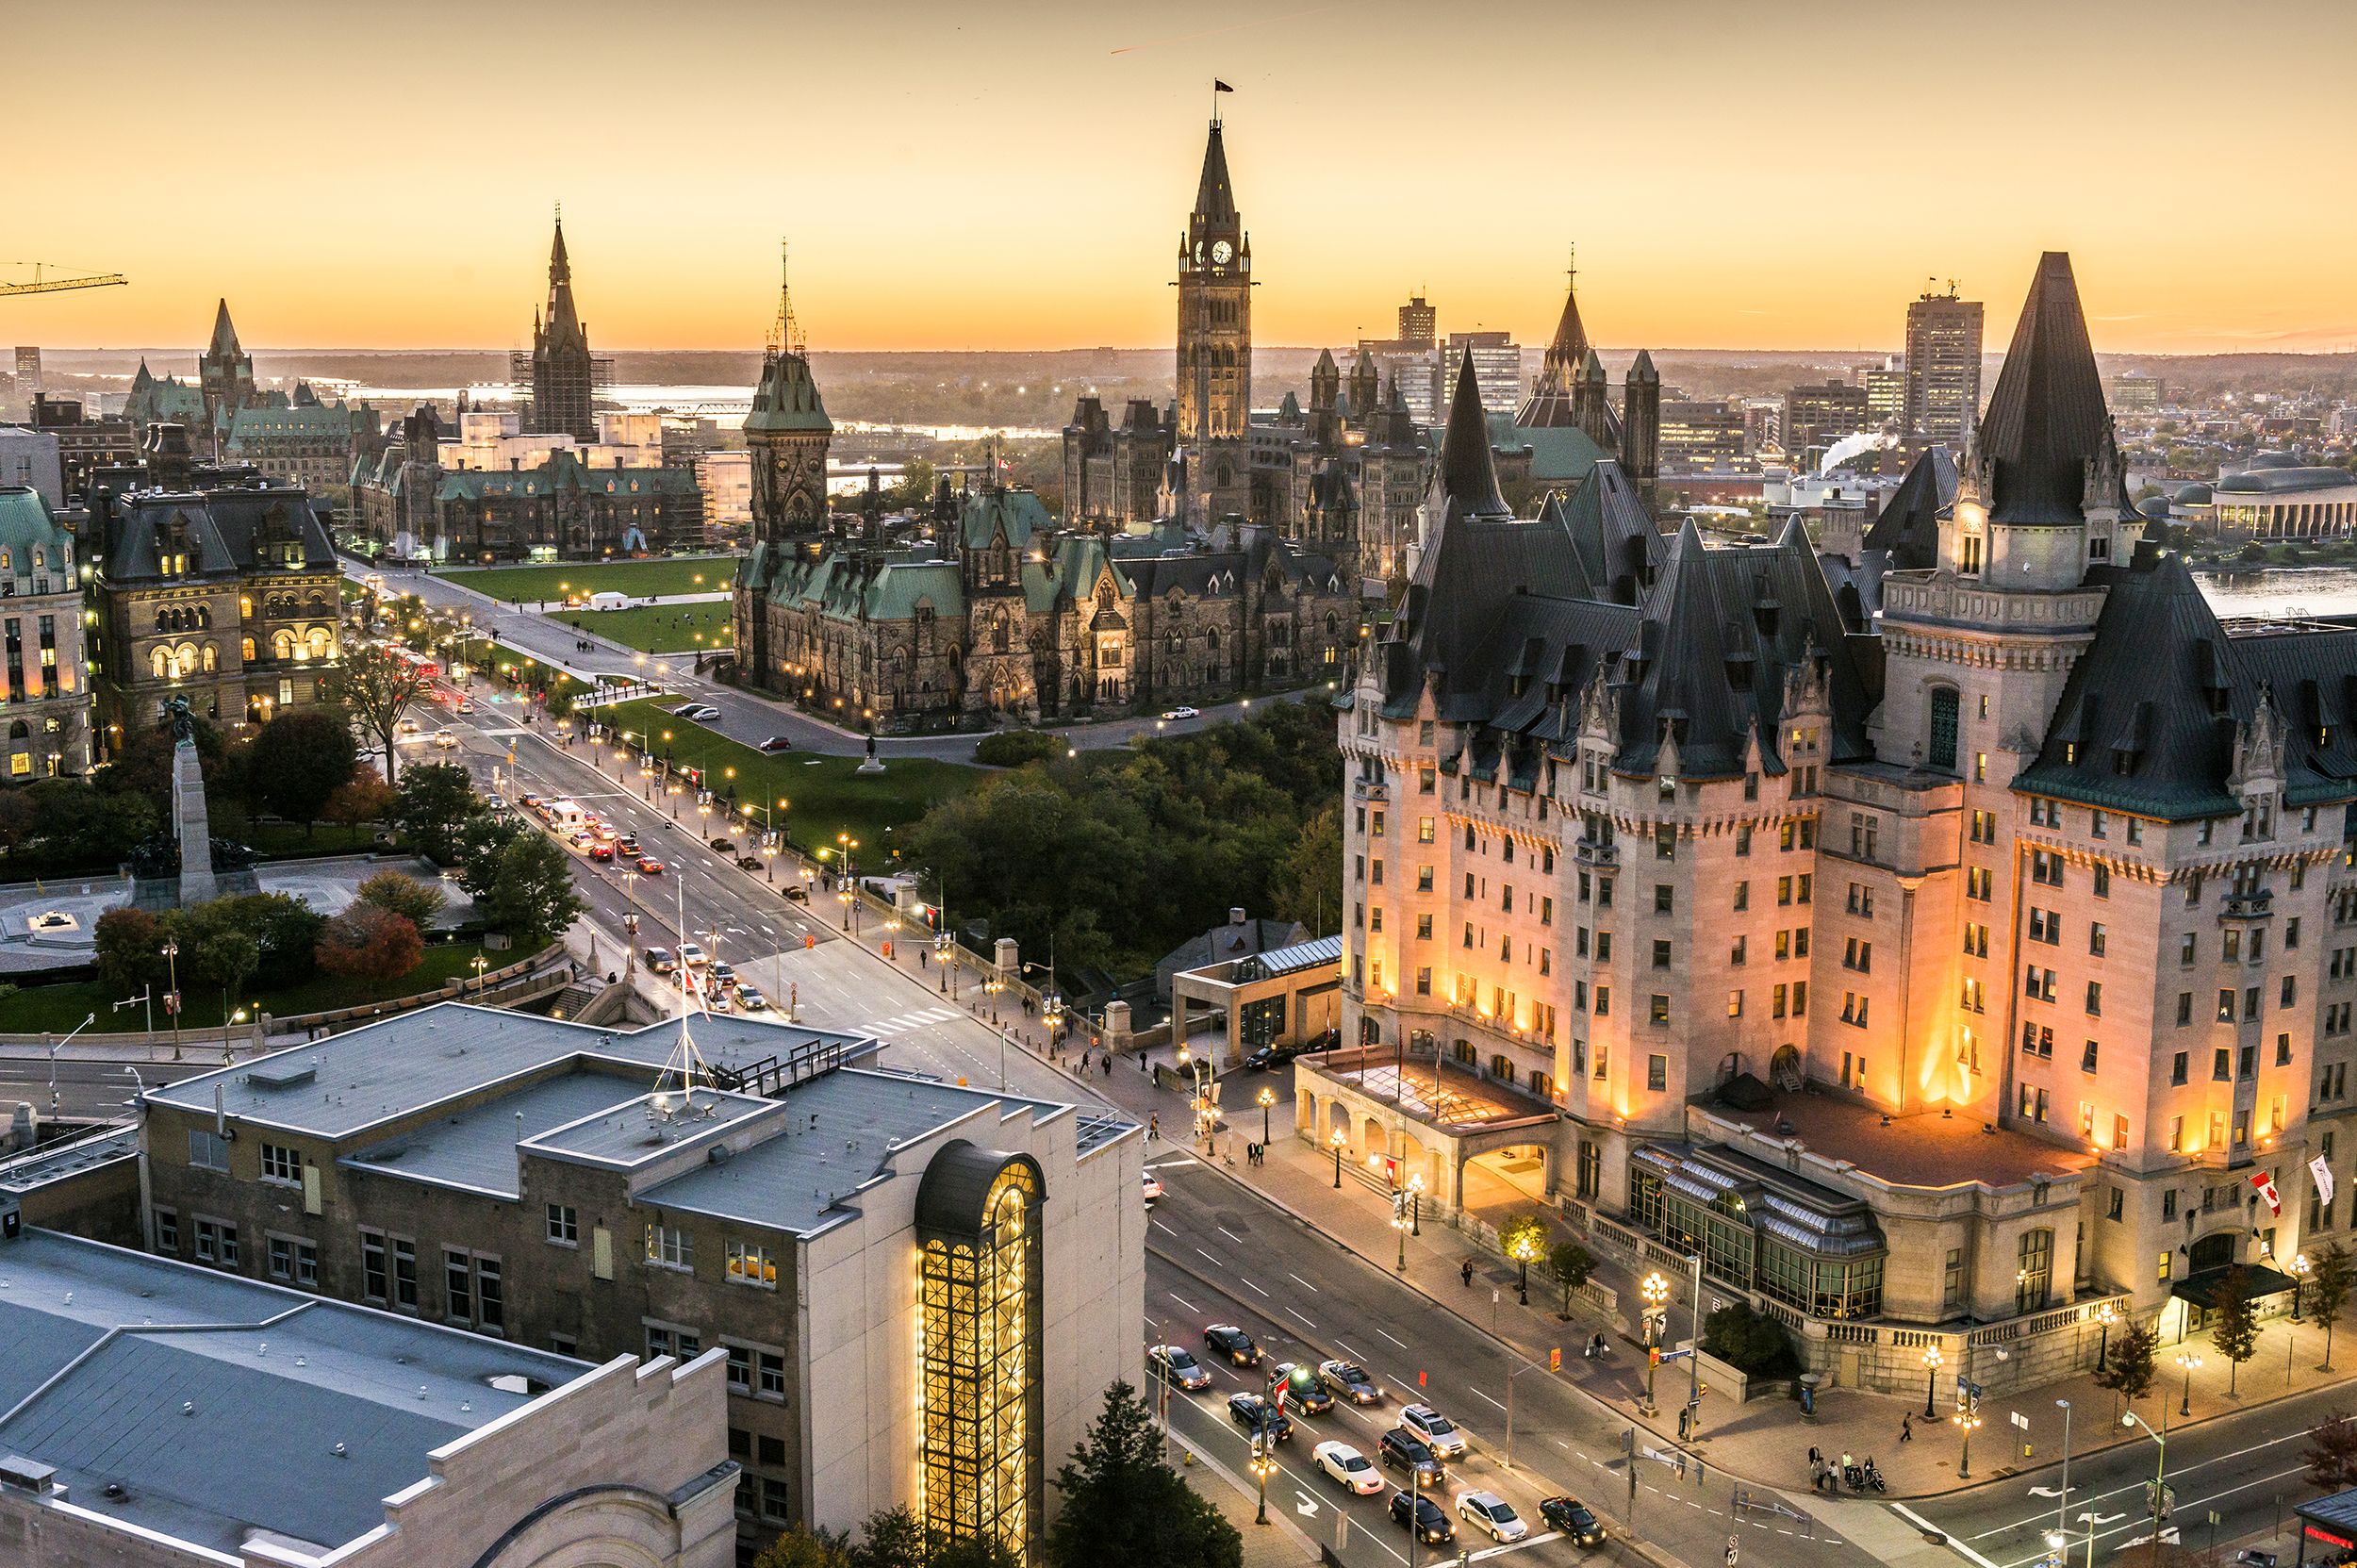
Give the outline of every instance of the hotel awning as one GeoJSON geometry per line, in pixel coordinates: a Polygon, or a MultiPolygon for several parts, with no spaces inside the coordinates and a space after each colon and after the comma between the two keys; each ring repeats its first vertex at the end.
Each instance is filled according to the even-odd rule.
{"type": "MultiPolygon", "coordinates": [[[[2206,1311],[2216,1306],[2219,1287],[2234,1264],[2199,1271],[2173,1284],[2172,1295],[2206,1311]]],[[[2254,1264],[2241,1266],[2246,1281],[2246,1298],[2254,1299],[2290,1291],[2296,1283],[2291,1278],[2271,1267],[2254,1264]]]]}

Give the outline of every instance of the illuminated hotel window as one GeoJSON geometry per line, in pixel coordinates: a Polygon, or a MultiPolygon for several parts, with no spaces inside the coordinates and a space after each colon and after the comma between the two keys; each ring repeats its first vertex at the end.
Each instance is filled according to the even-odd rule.
{"type": "Polygon", "coordinates": [[[1042,1455],[1040,1172],[1028,1157],[990,1153],[961,1141],[947,1146],[929,1165],[916,1200],[920,1278],[923,1518],[927,1528],[945,1540],[994,1534],[1021,1555],[1038,1527],[1044,1468],[1042,1455]]]}

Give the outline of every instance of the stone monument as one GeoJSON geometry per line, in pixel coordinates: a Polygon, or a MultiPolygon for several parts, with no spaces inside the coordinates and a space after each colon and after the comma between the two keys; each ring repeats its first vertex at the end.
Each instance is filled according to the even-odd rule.
{"type": "Polygon", "coordinates": [[[170,705],[175,740],[173,772],[173,830],[179,854],[177,903],[184,908],[209,901],[219,896],[200,758],[195,745],[192,718],[186,698],[174,697],[170,705]]]}

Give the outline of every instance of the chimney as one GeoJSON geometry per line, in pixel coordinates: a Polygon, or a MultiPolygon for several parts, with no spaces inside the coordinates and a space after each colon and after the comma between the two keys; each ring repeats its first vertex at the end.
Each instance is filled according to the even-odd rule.
{"type": "Polygon", "coordinates": [[[1248,922],[1245,908],[1231,906],[1228,915],[1228,923],[1232,926],[1244,926],[1248,922]]]}

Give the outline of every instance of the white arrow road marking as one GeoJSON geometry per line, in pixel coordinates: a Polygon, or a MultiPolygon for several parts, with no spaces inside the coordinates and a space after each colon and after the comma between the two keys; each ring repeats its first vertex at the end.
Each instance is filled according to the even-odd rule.
{"type": "Polygon", "coordinates": [[[2063,1492],[2057,1489],[2048,1488],[2040,1486],[2029,1488],[2029,1494],[2034,1496],[2048,1498],[2060,1498],[2064,1495],[2063,1492]]]}
{"type": "Polygon", "coordinates": [[[2078,1523],[2101,1526],[2113,1524],[2130,1516],[2125,1512],[2109,1515],[2102,1515],[2090,1512],[2085,1512],[2077,1516],[2078,1523]]]}
{"type": "Polygon", "coordinates": [[[1296,1512],[1304,1516],[1314,1516],[1319,1510],[1319,1504],[1306,1493],[1297,1491],[1296,1495],[1299,1500],[1296,1512]]]}
{"type": "MultiPolygon", "coordinates": [[[[2152,1535],[2147,1534],[2134,1537],[2122,1543],[2115,1549],[2123,1552],[2140,1545],[2150,1545],[2152,1542],[2152,1535]]],[[[2165,1544],[2180,1544],[2180,1531],[2173,1526],[2162,1530],[2160,1540],[2165,1544]]]]}

